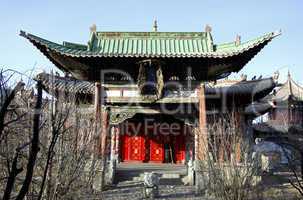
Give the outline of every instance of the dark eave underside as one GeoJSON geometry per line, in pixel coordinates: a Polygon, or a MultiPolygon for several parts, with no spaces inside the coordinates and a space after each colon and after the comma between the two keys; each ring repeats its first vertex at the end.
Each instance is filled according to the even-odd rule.
{"type": "MultiPolygon", "coordinates": [[[[272,78],[260,79],[262,80],[246,81],[240,82],[229,86],[225,86],[217,87],[206,86],[206,97],[207,103],[210,108],[215,107],[219,107],[223,105],[222,102],[228,104],[225,106],[240,105],[247,105],[262,98],[272,91],[275,86],[275,83],[272,78]]],[[[56,93],[60,93],[82,95],[93,97],[94,93],[94,85],[92,82],[77,80],[77,79],[54,76],[44,73],[42,73],[37,75],[36,79],[41,81],[46,91],[52,94],[56,93]]],[[[188,99],[188,103],[196,103],[198,99],[194,97],[190,97],[191,92],[196,88],[191,88],[189,92],[186,93],[181,96],[175,95],[177,96],[171,95],[165,96],[158,102],[165,102],[178,103],[180,102],[185,99],[188,99]],[[178,101],[179,98],[181,101],[178,101]]],[[[121,103],[130,101],[144,103],[142,99],[119,97],[121,98],[113,98],[109,101],[112,103],[121,103]]],[[[121,85],[120,88],[116,86],[118,90],[120,89],[130,87],[126,85],[125,86],[121,85]]],[[[110,86],[105,86],[105,90],[110,90],[110,86]]],[[[132,90],[136,90],[136,87],[132,86],[132,90]]],[[[171,90],[168,87],[167,90],[171,90]]]]}

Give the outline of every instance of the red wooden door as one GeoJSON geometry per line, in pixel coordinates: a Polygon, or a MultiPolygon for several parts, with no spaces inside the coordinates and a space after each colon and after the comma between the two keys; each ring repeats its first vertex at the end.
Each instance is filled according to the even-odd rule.
{"type": "Polygon", "coordinates": [[[141,136],[132,136],[131,138],[130,155],[130,160],[137,161],[144,161],[145,155],[145,141],[143,137],[141,136]]]}
{"type": "Polygon", "coordinates": [[[150,151],[150,161],[153,162],[163,162],[164,160],[164,145],[162,141],[160,136],[154,136],[149,139],[150,151]]]}
{"type": "Polygon", "coordinates": [[[125,161],[144,161],[145,157],[145,141],[144,137],[140,136],[135,136],[123,135],[123,137],[121,137],[122,141],[122,148],[121,146],[122,154],[122,160],[125,161]]]}
{"type": "Polygon", "coordinates": [[[130,144],[129,145],[130,140],[130,136],[126,135],[123,135],[119,138],[121,138],[121,149],[122,159],[123,161],[127,161],[130,160],[129,154],[129,150],[130,144]]]}
{"type": "Polygon", "coordinates": [[[184,163],[185,161],[185,135],[184,137],[182,133],[181,135],[176,136],[175,139],[175,159],[176,163],[184,163]]]}

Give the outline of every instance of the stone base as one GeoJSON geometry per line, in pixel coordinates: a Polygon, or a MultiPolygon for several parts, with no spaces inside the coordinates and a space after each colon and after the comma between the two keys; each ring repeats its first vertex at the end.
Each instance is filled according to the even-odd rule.
{"type": "Polygon", "coordinates": [[[190,160],[187,165],[187,174],[183,179],[182,177],[182,181],[184,184],[185,185],[193,186],[194,184],[195,177],[195,173],[193,161],[190,160]]]}
{"type": "Polygon", "coordinates": [[[111,160],[107,162],[106,165],[104,176],[105,176],[104,178],[104,182],[105,186],[109,186],[113,184],[115,179],[116,164],[116,160],[111,160]]]}
{"type": "Polygon", "coordinates": [[[195,167],[194,165],[195,170],[194,175],[195,173],[195,186],[196,194],[206,194],[209,184],[209,176],[207,172],[207,171],[204,170],[206,165],[205,164],[203,161],[195,161],[195,167]]]}
{"type": "Polygon", "coordinates": [[[103,188],[107,186],[111,186],[113,184],[116,167],[116,162],[117,161],[113,160],[106,162],[104,170],[105,170],[103,173],[103,165],[102,160],[97,158],[98,159],[90,158],[85,167],[85,171],[87,179],[90,179],[90,183],[93,190],[96,191],[102,191],[103,188]],[[102,175],[103,177],[104,175],[103,180],[102,179],[102,175]]]}

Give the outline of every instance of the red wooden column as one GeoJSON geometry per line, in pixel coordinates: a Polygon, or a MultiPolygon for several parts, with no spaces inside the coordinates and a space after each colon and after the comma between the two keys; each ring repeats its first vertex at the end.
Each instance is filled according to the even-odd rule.
{"type": "Polygon", "coordinates": [[[115,155],[118,159],[119,158],[119,154],[120,148],[119,149],[120,145],[120,126],[117,126],[115,129],[115,140],[116,138],[115,147],[115,155]]]}
{"type": "Polygon", "coordinates": [[[104,106],[104,99],[101,93],[101,84],[98,82],[96,82],[95,85],[95,96],[94,100],[95,118],[95,138],[98,138],[97,147],[96,151],[100,153],[99,154],[103,159],[104,157],[106,152],[105,151],[107,147],[106,146],[106,140],[108,132],[108,112],[104,106]]]}
{"type": "Polygon", "coordinates": [[[208,138],[207,127],[206,108],[205,89],[205,85],[203,84],[201,84],[199,90],[198,89],[199,105],[199,122],[198,149],[199,149],[197,153],[198,153],[197,158],[199,160],[205,160],[207,159],[208,145],[208,138]]]}
{"type": "Polygon", "coordinates": [[[111,146],[110,151],[110,155],[111,153],[110,159],[113,160],[115,159],[116,143],[116,129],[118,129],[114,126],[112,126],[110,130],[111,137],[111,141],[110,144],[111,146]]]}
{"type": "Polygon", "coordinates": [[[94,151],[94,152],[98,154],[99,150],[100,142],[99,144],[100,128],[100,110],[101,110],[100,106],[101,86],[99,82],[95,82],[95,89],[94,102],[95,120],[94,129],[94,134],[93,139],[95,140],[94,151]]]}
{"type": "Polygon", "coordinates": [[[101,141],[100,142],[101,146],[100,151],[103,162],[104,161],[106,160],[107,152],[109,151],[107,151],[109,147],[107,142],[107,138],[110,130],[109,129],[109,111],[105,106],[105,92],[104,88],[100,88],[100,100],[101,118],[100,123],[101,121],[101,133],[100,131],[101,137],[100,136],[101,141]]]}
{"type": "Polygon", "coordinates": [[[107,141],[106,143],[108,132],[109,132],[108,119],[108,112],[104,106],[101,106],[101,123],[100,140],[100,153],[103,160],[106,159],[108,146],[107,145],[107,141]]]}
{"type": "Polygon", "coordinates": [[[208,158],[208,137],[206,113],[206,105],[205,92],[205,88],[204,84],[201,84],[198,90],[199,110],[199,123],[195,136],[195,153],[196,151],[195,160],[195,182],[196,192],[199,193],[203,190],[205,190],[208,184],[208,181],[204,179],[209,176],[205,175],[207,174],[206,167],[205,165],[208,158]]]}
{"type": "Polygon", "coordinates": [[[100,179],[100,189],[102,190],[104,186],[105,182],[104,178],[105,176],[106,162],[106,158],[107,154],[106,153],[107,145],[106,141],[108,132],[108,126],[109,122],[108,117],[108,111],[107,111],[105,106],[104,105],[104,96],[102,93],[101,88],[101,84],[97,82],[95,84],[95,101],[94,105],[95,111],[95,129],[96,147],[96,151],[95,151],[101,160],[101,171],[102,171],[100,179]]]}
{"type": "Polygon", "coordinates": [[[236,135],[235,154],[235,160],[237,163],[241,162],[241,146],[243,135],[244,135],[243,130],[243,124],[241,123],[245,123],[243,121],[243,116],[242,118],[241,113],[238,109],[236,112],[235,110],[235,119],[236,133],[234,133],[238,135],[236,135]]]}

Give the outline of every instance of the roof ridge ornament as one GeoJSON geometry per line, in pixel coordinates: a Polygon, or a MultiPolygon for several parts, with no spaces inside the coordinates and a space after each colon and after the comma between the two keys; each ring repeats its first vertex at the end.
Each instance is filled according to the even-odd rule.
{"type": "Polygon", "coordinates": [[[241,44],[241,36],[237,34],[236,36],[235,45],[237,46],[241,44]]]}
{"type": "Polygon", "coordinates": [[[97,29],[96,24],[92,24],[92,26],[90,28],[90,33],[96,33],[97,29]]]}
{"type": "Polygon", "coordinates": [[[212,31],[212,27],[208,24],[206,24],[205,28],[205,32],[210,33],[212,31]]]}
{"type": "Polygon", "coordinates": [[[153,23],[153,31],[156,32],[158,31],[158,27],[157,20],[156,18],[153,23]]]}
{"type": "Polygon", "coordinates": [[[21,30],[20,31],[19,35],[23,37],[26,37],[27,33],[25,31],[21,30]]]}
{"type": "Polygon", "coordinates": [[[275,82],[277,83],[279,78],[279,71],[275,71],[272,77],[275,82]]]}
{"type": "Polygon", "coordinates": [[[278,36],[282,34],[282,29],[278,29],[280,30],[275,31],[272,33],[274,37],[278,36]]]}
{"type": "Polygon", "coordinates": [[[240,75],[241,81],[247,81],[247,75],[246,74],[242,74],[240,75]]]}

